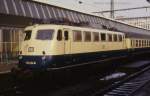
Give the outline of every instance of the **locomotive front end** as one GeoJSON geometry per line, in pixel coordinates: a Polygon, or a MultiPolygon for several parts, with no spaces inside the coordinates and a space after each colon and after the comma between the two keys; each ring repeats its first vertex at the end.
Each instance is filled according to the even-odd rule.
{"type": "Polygon", "coordinates": [[[39,27],[38,25],[34,26],[31,26],[26,28],[24,32],[25,33],[25,37],[23,42],[22,42],[19,58],[19,63],[18,67],[23,69],[27,68],[25,69],[44,69],[48,67],[52,61],[52,55],[54,51],[53,50],[53,42],[54,32],[55,32],[54,28],[48,28],[48,29],[43,27],[39,27]]]}

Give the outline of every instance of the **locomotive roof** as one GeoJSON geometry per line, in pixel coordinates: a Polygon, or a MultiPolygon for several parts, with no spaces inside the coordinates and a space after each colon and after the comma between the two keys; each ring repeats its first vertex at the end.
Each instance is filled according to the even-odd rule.
{"type": "Polygon", "coordinates": [[[78,30],[85,31],[89,31],[93,32],[93,31],[97,32],[101,31],[103,34],[103,32],[108,33],[113,33],[111,34],[115,33],[119,34],[123,34],[125,33],[115,31],[111,32],[113,31],[110,31],[102,29],[91,28],[85,27],[69,26],[70,25],[62,25],[48,24],[37,24],[35,25],[26,27],[25,30],[32,30],[34,28],[38,29],[42,29],[55,28],[57,29],[61,27],[65,29],[65,28],[69,28],[73,30],[78,30]]]}

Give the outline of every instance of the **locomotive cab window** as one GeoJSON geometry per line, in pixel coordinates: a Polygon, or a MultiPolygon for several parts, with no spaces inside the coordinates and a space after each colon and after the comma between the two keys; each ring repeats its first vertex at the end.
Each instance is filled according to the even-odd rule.
{"type": "Polygon", "coordinates": [[[46,29],[48,30],[39,30],[37,31],[37,35],[36,39],[41,40],[52,40],[53,38],[54,30],[50,29],[46,29]]]}
{"type": "Polygon", "coordinates": [[[25,37],[24,41],[29,40],[30,40],[32,32],[33,31],[28,31],[30,30],[23,32],[25,33],[25,37]]]}

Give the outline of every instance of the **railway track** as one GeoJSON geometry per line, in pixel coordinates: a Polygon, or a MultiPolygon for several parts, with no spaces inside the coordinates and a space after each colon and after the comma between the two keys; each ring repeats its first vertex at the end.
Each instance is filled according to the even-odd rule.
{"type": "Polygon", "coordinates": [[[113,83],[113,84],[102,90],[100,90],[93,94],[92,96],[132,96],[139,90],[144,86],[149,83],[150,83],[150,66],[147,67],[135,73],[130,75],[126,78],[120,81],[116,82],[113,83]]]}
{"type": "MultiPolygon", "coordinates": [[[[25,92],[27,91],[22,91],[22,87],[21,86],[16,87],[15,85],[14,87],[7,89],[9,90],[5,90],[2,92],[0,92],[1,95],[0,96],[25,96],[33,94],[37,96],[66,96],[66,94],[70,96],[133,96],[134,92],[135,93],[141,88],[148,83],[150,83],[150,66],[148,66],[141,69],[141,70],[131,74],[123,78],[124,79],[117,80],[114,82],[107,84],[107,86],[106,87],[98,78],[96,81],[96,78],[88,81],[89,82],[85,82],[78,84],[68,87],[63,87],[59,90],[53,90],[55,91],[49,90],[45,95],[45,91],[44,94],[42,93],[37,94],[38,91],[35,91],[35,93],[30,93],[31,91],[27,93],[25,92]],[[105,86],[101,87],[98,87],[102,85],[104,85],[105,86]]],[[[30,87],[28,87],[26,88],[30,90],[30,87]]],[[[32,91],[35,88],[31,88],[32,91]]]]}

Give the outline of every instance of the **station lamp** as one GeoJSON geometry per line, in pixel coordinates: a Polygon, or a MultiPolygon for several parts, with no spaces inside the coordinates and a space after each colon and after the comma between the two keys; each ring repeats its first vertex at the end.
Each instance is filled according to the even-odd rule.
{"type": "Polygon", "coordinates": [[[146,0],[146,1],[150,3],[150,0],[146,0]]]}
{"type": "Polygon", "coordinates": [[[84,3],[82,1],[78,1],[79,5],[80,4],[84,3]]]}

